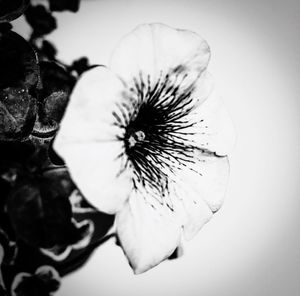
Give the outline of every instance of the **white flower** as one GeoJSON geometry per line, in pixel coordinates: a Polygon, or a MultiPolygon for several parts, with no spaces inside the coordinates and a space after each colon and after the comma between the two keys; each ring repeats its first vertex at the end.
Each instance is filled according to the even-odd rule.
{"type": "Polygon", "coordinates": [[[69,167],[72,177],[85,197],[102,211],[109,213],[116,213],[116,228],[122,247],[135,273],[144,272],[169,257],[179,244],[183,234],[186,239],[191,239],[221,206],[226,188],[229,170],[227,155],[233,144],[234,136],[231,122],[213,86],[211,76],[205,71],[211,54],[207,42],[193,32],[182,30],[177,30],[162,24],[147,24],[138,26],[135,30],[124,38],[113,53],[109,67],[97,67],[85,73],[75,87],[54,146],[57,151],[64,159],[69,167]]]}

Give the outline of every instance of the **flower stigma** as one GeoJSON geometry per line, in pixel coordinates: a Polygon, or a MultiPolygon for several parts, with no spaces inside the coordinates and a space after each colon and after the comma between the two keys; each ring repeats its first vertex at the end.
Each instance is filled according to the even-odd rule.
{"type": "Polygon", "coordinates": [[[137,143],[141,142],[145,139],[145,135],[143,131],[137,131],[135,132],[130,136],[128,140],[128,144],[129,148],[130,148],[134,147],[137,143]]]}

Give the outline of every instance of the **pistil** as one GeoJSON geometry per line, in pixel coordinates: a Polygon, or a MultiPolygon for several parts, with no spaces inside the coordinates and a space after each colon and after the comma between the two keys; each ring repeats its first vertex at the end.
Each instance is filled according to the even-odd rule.
{"type": "Polygon", "coordinates": [[[137,143],[142,142],[144,141],[145,137],[145,133],[143,131],[139,130],[140,131],[137,131],[131,134],[129,138],[128,139],[128,147],[130,148],[134,147],[137,143]]]}

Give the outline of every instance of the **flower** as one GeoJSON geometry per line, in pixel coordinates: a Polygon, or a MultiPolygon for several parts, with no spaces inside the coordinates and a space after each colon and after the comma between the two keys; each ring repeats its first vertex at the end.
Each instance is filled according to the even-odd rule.
{"type": "Polygon", "coordinates": [[[11,296],[40,295],[50,296],[53,295],[53,292],[57,291],[60,285],[60,277],[58,272],[51,266],[43,265],[36,270],[34,274],[32,274],[25,272],[18,273],[15,277],[12,283],[11,288],[11,296]]]}
{"type": "Polygon", "coordinates": [[[139,26],[122,40],[112,55],[109,67],[98,67],[84,73],[75,87],[55,141],[53,146],[69,167],[71,175],[85,197],[102,211],[116,215],[116,229],[122,247],[135,273],[141,273],[151,268],[170,256],[181,242],[182,238],[191,239],[222,205],[229,172],[227,154],[233,145],[234,135],[232,124],[213,86],[212,79],[206,69],[210,56],[210,50],[207,42],[195,33],[184,30],[177,30],[162,24],[146,24],[139,26]]]}

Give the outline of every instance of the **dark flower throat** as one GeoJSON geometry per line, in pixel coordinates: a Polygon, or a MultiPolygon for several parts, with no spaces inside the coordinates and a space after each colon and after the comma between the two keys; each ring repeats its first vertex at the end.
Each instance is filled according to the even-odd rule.
{"type": "Polygon", "coordinates": [[[194,101],[192,95],[194,89],[193,85],[183,87],[183,83],[186,77],[176,73],[172,73],[165,75],[161,74],[155,85],[151,84],[150,76],[145,80],[140,73],[140,78],[134,80],[133,87],[131,87],[129,93],[124,94],[125,99],[123,103],[118,106],[119,111],[113,114],[116,120],[116,125],[124,129],[124,136],[118,139],[124,141],[124,153],[127,157],[126,166],[131,165],[134,169],[135,177],[133,181],[134,187],[139,183],[144,186],[148,185],[163,194],[168,188],[170,178],[177,170],[187,166],[190,162],[194,162],[193,152],[195,148],[193,144],[186,137],[191,135],[185,131],[187,128],[193,126],[196,122],[190,122],[186,117],[194,109],[194,101]]]}

